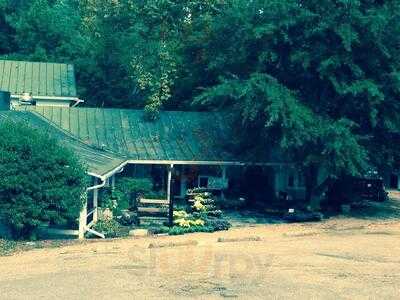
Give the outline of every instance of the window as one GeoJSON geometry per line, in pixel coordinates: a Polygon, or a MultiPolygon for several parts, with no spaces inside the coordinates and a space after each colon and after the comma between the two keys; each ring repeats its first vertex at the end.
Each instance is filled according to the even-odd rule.
{"type": "Polygon", "coordinates": [[[200,176],[199,179],[199,187],[208,187],[208,177],[204,177],[200,176]]]}
{"type": "Polygon", "coordinates": [[[298,172],[298,187],[305,187],[305,178],[303,173],[302,172],[298,172]]]}
{"type": "Polygon", "coordinates": [[[295,178],[293,174],[290,174],[288,178],[288,187],[294,187],[294,184],[295,178]]]}

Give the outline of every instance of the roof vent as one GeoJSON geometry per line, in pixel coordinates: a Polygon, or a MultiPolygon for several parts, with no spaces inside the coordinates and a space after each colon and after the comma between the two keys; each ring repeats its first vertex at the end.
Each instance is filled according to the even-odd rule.
{"type": "Polygon", "coordinates": [[[33,98],[31,94],[30,93],[24,92],[19,99],[20,104],[23,105],[32,105],[33,103],[33,98]]]}

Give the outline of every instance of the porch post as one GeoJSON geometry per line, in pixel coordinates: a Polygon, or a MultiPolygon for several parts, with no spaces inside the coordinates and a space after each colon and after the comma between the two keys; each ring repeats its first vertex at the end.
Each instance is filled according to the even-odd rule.
{"type": "MultiPolygon", "coordinates": [[[[94,209],[93,216],[93,222],[96,223],[98,219],[98,190],[97,188],[93,190],[93,211],[94,209]]],[[[97,185],[98,183],[98,181],[96,177],[94,180],[94,185],[97,185]]]]}
{"type": "Polygon", "coordinates": [[[86,194],[82,196],[85,200],[84,199],[83,207],[80,213],[79,222],[79,232],[78,237],[80,240],[84,239],[84,236],[87,224],[87,191],[86,194]]]}
{"type": "MultiPolygon", "coordinates": [[[[224,164],[222,167],[221,165],[222,171],[222,180],[224,184],[225,182],[227,177],[226,176],[226,167],[224,164]]],[[[225,200],[225,196],[223,188],[221,191],[221,196],[222,200],[225,200]]]]}
{"type": "Polygon", "coordinates": [[[111,186],[113,190],[115,187],[115,176],[114,174],[111,178],[111,186]]]}
{"type": "Polygon", "coordinates": [[[399,190],[400,188],[400,173],[396,173],[397,181],[397,190],[399,190]]]}
{"type": "Polygon", "coordinates": [[[168,168],[167,194],[167,198],[169,205],[169,225],[172,226],[173,224],[173,204],[172,185],[172,171],[174,166],[172,163],[168,168]]]}

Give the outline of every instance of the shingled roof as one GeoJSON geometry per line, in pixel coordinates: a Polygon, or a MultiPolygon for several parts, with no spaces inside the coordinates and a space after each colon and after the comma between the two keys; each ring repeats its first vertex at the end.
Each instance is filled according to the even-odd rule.
{"type": "Polygon", "coordinates": [[[88,108],[69,108],[28,106],[24,108],[40,116],[83,143],[96,149],[101,149],[124,159],[138,161],[227,162],[239,162],[240,158],[227,151],[226,145],[232,134],[229,130],[229,126],[227,120],[223,114],[215,113],[162,111],[158,120],[151,122],[145,120],[143,111],[139,110],[88,108]]]}
{"type": "Polygon", "coordinates": [[[75,80],[74,69],[73,65],[68,64],[35,62],[4,60],[0,60],[0,90],[8,91],[14,95],[20,95],[24,93],[30,93],[34,96],[39,96],[43,97],[47,96],[65,98],[76,98],[77,94],[75,80]]]}

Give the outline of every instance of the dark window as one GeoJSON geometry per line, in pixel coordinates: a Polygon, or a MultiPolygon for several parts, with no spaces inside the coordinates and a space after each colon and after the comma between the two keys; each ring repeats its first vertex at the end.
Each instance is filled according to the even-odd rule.
{"type": "Polygon", "coordinates": [[[208,178],[206,177],[200,177],[200,179],[199,183],[200,187],[208,187],[208,178]]]}
{"type": "Polygon", "coordinates": [[[399,188],[398,187],[398,176],[394,174],[391,175],[390,184],[390,188],[395,189],[399,188]]]}
{"type": "Polygon", "coordinates": [[[294,181],[295,179],[293,174],[290,174],[288,178],[288,187],[294,187],[294,181]]]}

